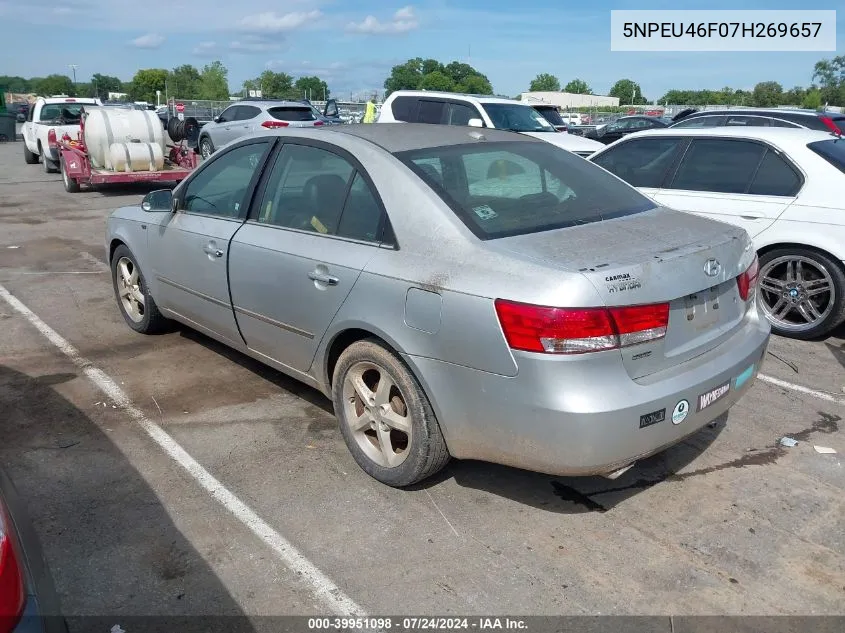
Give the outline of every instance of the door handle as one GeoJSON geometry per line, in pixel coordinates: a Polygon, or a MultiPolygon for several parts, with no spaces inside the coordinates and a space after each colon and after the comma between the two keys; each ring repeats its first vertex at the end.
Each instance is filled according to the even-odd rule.
{"type": "Polygon", "coordinates": [[[313,271],[308,274],[309,279],[313,280],[313,281],[326,284],[331,286],[335,286],[339,283],[339,279],[336,277],[318,272],[317,271],[313,271]]]}
{"type": "Polygon", "coordinates": [[[219,258],[223,256],[224,252],[211,245],[206,245],[203,249],[206,254],[219,258]]]}
{"type": "Polygon", "coordinates": [[[765,216],[761,214],[742,214],[739,216],[743,219],[750,220],[754,220],[763,219],[765,216]]]}

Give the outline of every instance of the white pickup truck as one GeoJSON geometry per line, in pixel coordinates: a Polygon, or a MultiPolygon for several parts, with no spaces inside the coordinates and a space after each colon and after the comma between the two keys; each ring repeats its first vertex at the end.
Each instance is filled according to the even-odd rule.
{"type": "Polygon", "coordinates": [[[22,130],[24,141],[24,156],[26,164],[35,164],[42,162],[45,172],[50,173],[58,172],[59,168],[58,144],[65,132],[75,140],[79,129],[83,106],[101,106],[100,100],[85,98],[74,98],[63,96],[55,96],[49,98],[39,97],[31,108],[22,130]]]}

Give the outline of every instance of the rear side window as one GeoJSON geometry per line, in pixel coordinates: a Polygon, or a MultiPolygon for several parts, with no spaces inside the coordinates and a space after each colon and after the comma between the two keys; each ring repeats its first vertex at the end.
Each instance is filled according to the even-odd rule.
{"type": "Polygon", "coordinates": [[[253,106],[239,106],[237,110],[237,120],[247,120],[251,119],[255,117],[261,112],[260,108],[253,106]]]}
{"type": "Polygon", "coordinates": [[[655,203],[624,183],[579,157],[548,143],[515,141],[478,144],[457,145],[400,153],[396,156],[404,162],[434,190],[476,236],[484,240],[545,231],[635,214],[655,207],[655,203]]]}
{"type": "Polygon", "coordinates": [[[726,139],[695,139],[684,157],[669,188],[682,190],[730,193],[746,193],[767,148],[761,144],[745,141],[726,139]]]}
{"type": "MultiPolygon", "coordinates": [[[[808,148],[823,158],[828,162],[845,174],[845,140],[841,139],[830,139],[832,140],[818,141],[808,144],[808,148]]],[[[845,121],[840,121],[839,124],[845,123],[845,121]]]]}
{"type": "Polygon", "coordinates": [[[419,107],[416,122],[431,124],[440,124],[442,120],[446,104],[442,101],[422,100],[419,101],[419,107]]]}
{"type": "Polygon", "coordinates": [[[796,128],[800,128],[803,127],[795,123],[784,120],[778,119],[771,119],[771,125],[774,127],[782,127],[795,129],[796,128]]]}
{"type": "Polygon", "coordinates": [[[766,117],[752,116],[733,115],[727,117],[727,121],[725,122],[725,126],[745,126],[768,127],[770,126],[770,121],[766,117]]]}
{"type": "Polygon", "coordinates": [[[748,192],[749,194],[779,196],[795,196],[802,185],[802,179],[785,160],[769,149],[766,153],[748,192]]]}
{"type": "Polygon", "coordinates": [[[312,121],[316,120],[313,110],[309,107],[286,106],[282,107],[274,107],[268,109],[268,113],[275,119],[285,121],[312,121]]]}
{"type": "Polygon", "coordinates": [[[626,141],[596,157],[592,161],[636,187],[660,188],[666,174],[675,163],[679,147],[683,144],[683,140],[678,138],[657,137],[626,141]]]}
{"type": "Polygon", "coordinates": [[[412,97],[402,96],[395,99],[391,106],[393,116],[396,121],[411,122],[416,121],[417,99],[412,97]]]}
{"type": "Polygon", "coordinates": [[[686,119],[672,125],[673,128],[697,128],[718,127],[723,125],[726,118],[725,116],[702,116],[686,119]]]}

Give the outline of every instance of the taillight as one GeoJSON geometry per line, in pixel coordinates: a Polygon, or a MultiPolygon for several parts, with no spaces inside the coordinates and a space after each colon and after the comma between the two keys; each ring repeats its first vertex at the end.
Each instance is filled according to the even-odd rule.
{"type": "Polygon", "coordinates": [[[289,122],[283,121],[267,120],[262,123],[262,127],[270,129],[281,128],[289,126],[289,122]]]}
{"type": "Polygon", "coordinates": [[[47,136],[48,143],[50,147],[57,147],[57,137],[55,129],[49,129],[47,136]]]}
{"type": "Polygon", "coordinates": [[[324,125],[324,122],[320,120],[318,120],[314,122],[314,126],[320,126],[324,125]]]}
{"type": "Polygon", "coordinates": [[[835,135],[843,135],[843,131],[837,126],[833,119],[827,116],[821,116],[820,119],[825,126],[832,131],[835,135]]]}
{"type": "Polygon", "coordinates": [[[619,348],[659,339],[665,337],[669,315],[669,303],[650,305],[607,308],[557,308],[519,303],[498,299],[495,303],[496,311],[508,344],[513,349],[533,352],[559,354],[578,354],[619,348]]]}
{"type": "Polygon", "coordinates": [[[0,633],[7,633],[15,628],[22,614],[24,605],[24,583],[22,567],[18,560],[13,541],[12,526],[10,518],[6,513],[2,503],[0,503],[0,633]]]}
{"type": "Polygon", "coordinates": [[[746,301],[754,295],[754,290],[757,284],[759,272],[759,263],[756,255],[748,269],[742,273],[737,277],[737,281],[739,293],[742,300],[746,301]]]}

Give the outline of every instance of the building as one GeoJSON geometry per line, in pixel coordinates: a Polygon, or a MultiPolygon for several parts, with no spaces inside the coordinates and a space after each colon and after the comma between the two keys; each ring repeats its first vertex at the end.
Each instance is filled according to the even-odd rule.
{"type": "Polygon", "coordinates": [[[619,98],[606,96],[592,95],[586,95],[562,92],[525,92],[520,95],[520,100],[530,103],[545,103],[555,105],[564,109],[575,108],[596,108],[617,107],[621,104],[619,98]]]}

